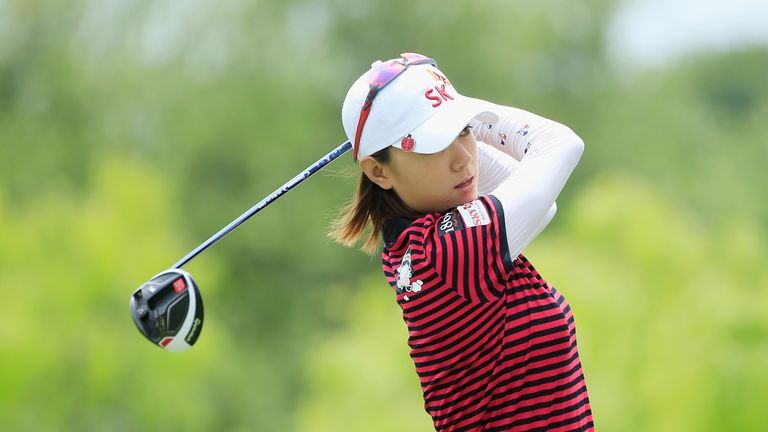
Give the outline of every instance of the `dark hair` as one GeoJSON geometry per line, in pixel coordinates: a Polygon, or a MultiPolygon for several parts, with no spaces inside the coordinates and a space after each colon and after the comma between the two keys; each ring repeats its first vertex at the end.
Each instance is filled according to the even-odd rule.
{"type": "MultiPolygon", "coordinates": [[[[357,188],[353,197],[340,211],[331,226],[329,236],[337,242],[348,247],[354,247],[366,233],[369,227],[368,237],[359,249],[370,255],[374,254],[380,242],[379,238],[387,221],[396,217],[419,217],[418,213],[408,207],[393,189],[383,189],[367,177],[365,173],[361,173],[357,188]]],[[[371,155],[377,162],[387,165],[390,161],[390,146],[371,155]]]]}

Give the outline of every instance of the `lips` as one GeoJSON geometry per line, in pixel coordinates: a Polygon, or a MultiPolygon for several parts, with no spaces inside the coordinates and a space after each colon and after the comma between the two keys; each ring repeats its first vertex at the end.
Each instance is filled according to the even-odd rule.
{"type": "Polygon", "coordinates": [[[469,177],[463,182],[459,184],[454,187],[456,189],[465,189],[471,187],[474,181],[474,177],[469,177]]]}

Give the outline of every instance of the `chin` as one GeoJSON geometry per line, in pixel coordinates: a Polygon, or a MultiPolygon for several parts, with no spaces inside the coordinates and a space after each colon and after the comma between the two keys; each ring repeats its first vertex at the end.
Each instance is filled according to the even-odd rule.
{"type": "Polygon", "coordinates": [[[466,193],[462,195],[462,200],[460,204],[459,205],[476,200],[477,198],[478,200],[478,194],[476,190],[475,191],[471,191],[466,193]]]}

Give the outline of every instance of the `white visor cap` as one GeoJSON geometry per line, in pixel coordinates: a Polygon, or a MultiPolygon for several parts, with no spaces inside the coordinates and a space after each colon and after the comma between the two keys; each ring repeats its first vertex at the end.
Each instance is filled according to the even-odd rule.
{"type": "MultiPolygon", "coordinates": [[[[473,118],[487,124],[493,124],[499,121],[491,103],[459,94],[443,73],[431,64],[419,64],[410,66],[377,94],[373,100],[371,110],[363,127],[358,150],[358,160],[390,146],[423,154],[435,153],[447,148],[473,118]]],[[[344,130],[350,142],[354,143],[361,110],[369,91],[369,74],[380,64],[376,61],[371,69],[358,78],[347,93],[342,108],[342,119],[344,130]]]]}

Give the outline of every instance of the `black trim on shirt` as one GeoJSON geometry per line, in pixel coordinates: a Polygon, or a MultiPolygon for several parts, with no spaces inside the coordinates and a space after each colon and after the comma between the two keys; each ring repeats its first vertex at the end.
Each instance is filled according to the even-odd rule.
{"type": "Polygon", "coordinates": [[[511,257],[506,232],[504,210],[500,201],[493,195],[490,194],[486,196],[492,201],[496,211],[496,218],[498,223],[499,235],[499,239],[501,251],[500,250],[502,261],[505,265],[508,272],[512,271],[514,267],[513,262],[518,257],[511,257]]]}
{"type": "Polygon", "coordinates": [[[401,217],[393,218],[385,222],[382,232],[383,239],[387,247],[391,247],[397,240],[402,232],[414,222],[414,219],[412,219],[401,217]]]}

